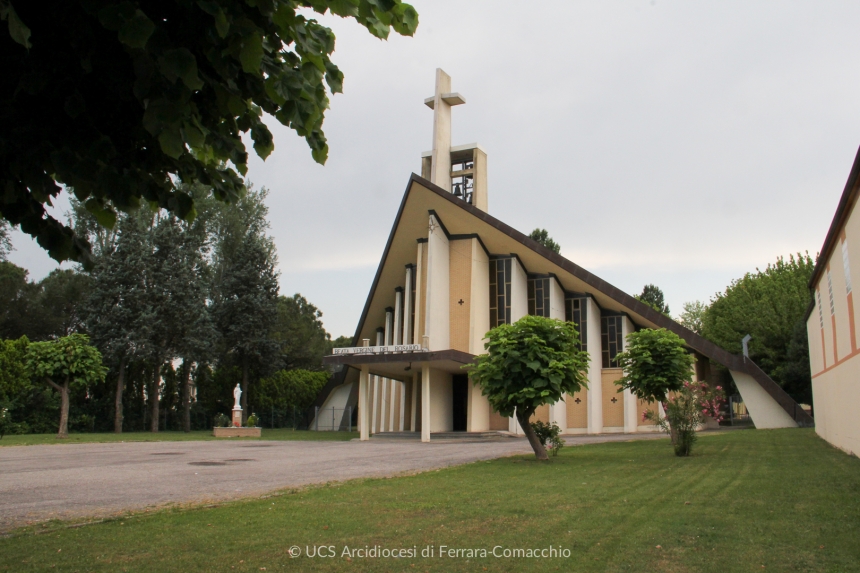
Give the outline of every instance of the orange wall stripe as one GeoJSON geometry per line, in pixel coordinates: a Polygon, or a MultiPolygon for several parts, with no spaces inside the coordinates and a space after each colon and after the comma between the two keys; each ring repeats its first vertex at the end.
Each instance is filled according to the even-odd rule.
{"type": "Polygon", "coordinates": [[[836,318],[835,314],[831,316],[832,327],[833,335],[833,346],[834,362],[837,363],[839,362],[838,354],[837,335],[836,318]]]}
{"type": "Polygon", "coordinates": [[[853,306],[853,292],[847,294],[848,313],[849,327],[850,337],[851,351],[853,352],[857,350],[856,336],[855,331],[854,309],[853,306]]]}

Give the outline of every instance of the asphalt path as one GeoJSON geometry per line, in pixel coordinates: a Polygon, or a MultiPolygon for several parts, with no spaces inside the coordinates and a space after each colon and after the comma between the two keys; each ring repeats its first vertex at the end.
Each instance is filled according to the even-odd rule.
{"type": "MultiPolygon", "coordinates": [[[[169,504],[206,503],[260,495],[277,490],[351,479],[412,473],[483,460],[531,452],[527,440],[516,438],[475,441],[440,440],[426,444],[416,440],[375,438],[367,442],[271,441],[233,441],[105,443],[0,447],[0,532],[32,523],[53,519],[99,518],[169,504]]],[[[615,435],[565,437],[568,445],[659,438],[655,434],[615,435]]]]}

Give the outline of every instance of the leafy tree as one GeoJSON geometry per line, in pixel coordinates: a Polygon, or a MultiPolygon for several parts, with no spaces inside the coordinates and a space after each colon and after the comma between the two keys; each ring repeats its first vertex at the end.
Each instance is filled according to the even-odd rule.
{"type": "Polygon", "coordinates": [[[353,336],[340,336],[330,341],[329,348],[327,354],[331,354],[331,349],[336,348],[341,348],[348,347],[352,346],[353,340],[353,336]]]}
{"type": "Polygon", "coordinates": [[[477,356],[473,365],[468,368],[473,381],[480,386],[494,410],[505,416],[515,415],[539,461],[548,459],[546,451],[530,424],[530,419],[538,406],[559,402],[565,394],[572,394],[587,386],[588,353],[579,349],[579,338],[574,324],[538,316],[525,316],[515,323],[497,326],[487,333],[485,347],[488,353],[477,356]]]}
{"type": "Polygon", "coordinates": [[[243,417],[248,415],[247,402],[253,374],[266,373],[278,359],[278,344],[272,335],[278,316],[278,275],[275,269],[276,257],[273,241],[266,233],[268,229],[267,210],[264,201],[267,193],[265,189],[258,191],[249,190],[240,201],[238,209],[222,212],[219,218],[213,263],[212,316],[221,338],[224,353],[230,356],[241,371],[243,417]]]}
{"type": "Polygon", "coordinates": [[[553,239],[549,237],[547,229],[536,228],[530,233],[529,237],[544,246],[556,253],[560,253],[560,246],[553,239]]]}
{"type": "Polygon", "coordinates": [[[32,329],[33,323],[31,313],[31,309],[37,294],[37,287],[27,280],[28,271],[7,261],[0,261],[0,338],[7,339],[18,338],[23,335],[33,333],[32,329]]]}
{"type": "Polygon", "coordinates": [[[687,350],[684,341],[677,335],[665,329],[644,329],[628,334],[624,351],[617,355],[616,359],[624,374],[616,383],[621,389],[628,389],[640,399],[649,403],[666,401],[668,392],[678,392],[683,388],[684,382],[692,380],[694,358],[687,350]]]}
{"type": "Polygon", "coordinates": [[[34,342],[29,345],[27,356],[27,367],[33,378],[45,381],[61,395],[61,409],[58,438],[68,438],[69,398],[70,389],[79,388],[100,384],[105,379],[106,371],[101,361],[101,355],[97,349],[89,344],[89,338],[82,334],[74,334],[48,342],[34,342]]]}
{"type": "Polygon", "coordinates": [[[0,404],[10,404],[26,392],[31,387],[30,376],[26,366],[26,358],[29,341],[25,336],[15,340],[0,340],[0,404]]]}
{"type": "Polygon", "coordinates": [[[318,394],[329,380],[329,374],[325,372],[298,369],[296,370],[279,370],[270,376],[261,378],[258,387],[254,389],[254,404],[264,412],[271,408],[282,410],[293,407],[299,411],[303,411],[310,407],[318,394]]]}
{"type": "Polygon", "coordinates": [[[798,253],[786,259],[779,257],[776,262],[732,282],[723,293],[717,293],[703,317],[703,336],[730,352],[740,353],[742,349],[741,341],[746,334],[752,335],[749,345],[750,358],[754,361],[795,400],[801,403],[812,404],[811,377],[803,317],[810,301],[808,285],[815,264],[810,256],[798,253]]]}
{"type": "Polygon", "coordinates": [[[331,347],[330,335],[325,331],[321,318],[323,313],[298,293],[291,297],[279,296],[277,302],[277,320],[274,331],[274,337],[280,347],[283,368],[287,370],[301,369],[310,370],[320,370],[322,366],[322,357],[328,353],[331,347]]]}
{"type": "Polygon", "coordinates": [[[701,335],[703,330],[703,325],[704,315],[707,309],[705,304],[698,300],[691,302],[686,302],[683,306],[683,311],[677,320],[681,325],[696,333],[701,335]]]}
{"type": "Polygon", "coordinates": [[[70,269],[55,269],[39,283],[39,293],[36,306],[40,315],[39,321],[44,331],[43,338],[52,337],[60,337],[84,330],[83,319],[84,308],[91,286],[91,280],[89,275],[70,269]]]}
{"type": "Polygon", "coordinates": [[[664,295],[661,289],[655,285],[651,284],[645,285],[641,294],[634,297],[638,300],[650,306],[659,312],[667,316],[670,314],[669,306],[664,302],[664,295]]]}
{"type": "Polygon", "coordinates": [[[114,432],[121,433],[123,428],[123,397],[129,360],[144,358],[146,339],[146,321],[149,317],[146,296],[147,249],[144,223],[139,215],[122,217],[118,223],[115,245],[100,249],[91,273],[93,284],[85,309],[85,319],[94,344],[101,350],[105,358],[116,364],[117,381],[114,396],[114,432]]]}
{"type": "Polygon", "coordinates": [[[13,249],[10,237],[10,227],[7,221],[3,219],[0,219],[0,262],[6,261],[7,256],[13,249]]]}
{"type": "Polygon", "coordinates": [[[241,133],[250,133],[256,153],[264,159],[274,150],[273,137],[263,121],[264,112],[306,139],[315,160],[324,164],[329,150],[321,127],[329,101],[325,86],[333,93],[342,92],[343,74],[329,58],[336,45],[333,32],[298,11],[305,9],[353,18],[378,38],[387,38],[390,28],[403,35],[413,35],[418,23],[416,10],[398,0],[270,0],[263,2],[228,0],[142,2],[138,0],[60,0],[29,2],[3,1],[9,34],[0,33],[4,58],[4,80],[9,89],[3,93],[0,130],[0,212],[4,218],[38,240],[54,259],[91,263],[88,243],[46,212],[45,207],[66,185],[105,226],[113,227],[117,210],[128,211],[147,200],[184,218],[194,216],[193,198],[176,187],[176,180],[196,180],[210,187],[217,198],[235,203],[242,191],[248,159],[241,133]]]}

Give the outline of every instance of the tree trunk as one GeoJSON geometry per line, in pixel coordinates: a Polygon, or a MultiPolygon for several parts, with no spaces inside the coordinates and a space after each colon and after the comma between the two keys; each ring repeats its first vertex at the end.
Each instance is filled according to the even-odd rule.
{"type": "Polygon", "coordinates": [[[123,395],[125,379],[125,372],[128,360],[127,356],[123,356],[120,362],[115,397],[115,410],[114,433],[122,433],[123,425],[123,395]]]}
{"type": "Polygon", "coordinates": [[[549,460],[545,447],[541,443],[531,426],[529,419],[533,412],[528,412],[517,408],[516,413],[516,417],[522,429],[534,451],[537,459],[543,461],[549,460]]]}
{"type": "Polygon", "coordinates": [[[187,360],[183,360],[182,367],[182,395],[183,417],[183,430],[187,433],[191,431],[190,416],[190,374],[191,366],[187,360]]]}
{"type": "Polygon", "coordinates": [[[160,375],[160,370],[161,364],[159,360],[154,360],[154,366],[152,388],[150,395],[150,406],[151,410],[150,423],[150,431],[156,434],[159,430],[159,397],[160,375]]]}
{"type": "Polygon", "coordinates": [[[61,399],[61,410],[60,423],[57,438],[63,439],[68,438],[68,428],[69,406],[69,381],[68,377],[60,389],[61,399]]]}
{"type": "Polygon", "coordinates": [[[249,413],[248,414],[247,402],[249,386],[249,370],[247,358],[243,357],[242,386],[241,402],[242,412],[242,421],[243,426],[247,420],[249,413]]]}

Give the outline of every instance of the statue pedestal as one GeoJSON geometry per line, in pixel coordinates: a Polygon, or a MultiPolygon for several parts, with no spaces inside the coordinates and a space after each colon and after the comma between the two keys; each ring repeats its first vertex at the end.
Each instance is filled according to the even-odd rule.
{"type": "Polygon", "coordinates": [[[234,406],[232,414],[232,425],[235,427],[242,427],[242,408],[238,406],[234,406]]]}

